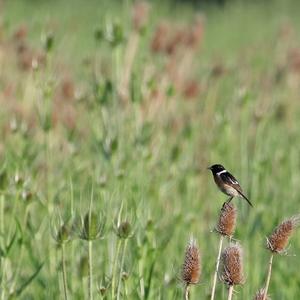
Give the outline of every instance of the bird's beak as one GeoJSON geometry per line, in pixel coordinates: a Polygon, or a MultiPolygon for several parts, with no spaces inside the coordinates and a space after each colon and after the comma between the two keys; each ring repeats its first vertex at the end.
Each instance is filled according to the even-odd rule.
{"type": "Polygon", "coordinates": [[[211,167],[206,168],[209,170],[211,170],[211,167]]]}

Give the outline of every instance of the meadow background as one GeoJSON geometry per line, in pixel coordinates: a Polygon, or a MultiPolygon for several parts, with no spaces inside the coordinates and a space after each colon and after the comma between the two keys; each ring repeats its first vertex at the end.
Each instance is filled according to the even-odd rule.
{"type": "MultiPolygon", "coordinates": [[[[182,288],[179,278],[185,247],[191,235],[195,236],[202,254],[202,270],[201,283],[192,289],[191,299],[209,299],[211,284],[219,238],[213,231],[221,205],[227,198],[216,189],[207,167],[214,163],[223,163],[238,179],[255,207],[251,209],[245,201],[235,199],[239,213],[236,236],[244,248],[246,283],[236,289],[235,299],[251,299],[264,282],[269,254],[265,248],[265,238],[282,219],[299,213],[300,171],[300,4],[296,1],[228,1],[223,5],[207,2],[198,4],[191,1],[152,1],[142,5],[129,1],[73,1],[11,0],[1,2],[0,18],[0,188],[0,213],[1,299],[63,299],[63,284],[61,268],[61,245],[56,241],[68,239],[64,244],[68,294],[70,299],[87,299],[88,273],[87,263],[89,243],[83,238],[79,219],[88,213],[95,215],[105,228],[93,243],[93,299],[130,299],[182,299],[182,288]],[[112,295],[112,280],[119,289],[112,295]]],[[[275,257],[270,289],[272,300],[298,299],[300,294],[299,258],[300,236],[298,231],[291,240],[288,255],[275,257]]],[[[220,282],[217,287],[217,299],[225,299],[227,290],[220,282]]]]}

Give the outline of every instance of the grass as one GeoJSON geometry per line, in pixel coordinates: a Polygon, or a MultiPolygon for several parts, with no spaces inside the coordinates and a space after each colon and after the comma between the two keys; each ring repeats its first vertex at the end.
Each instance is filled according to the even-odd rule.
{"type": "MultiPolygon", "coordinates": [[[[93,241],[93,299],[111,299],[111,293],[122,295],[120,299],[182,299],[182,287],[178,278],[186,243],[192,234],[197,240],[202,256],[202,283],[191,290],[191,299],[208,299],[218,246],[218,236],[212,233],[221,206],[226,197],[216,190],[210,174],[206,169],[212,163],[222,163],[237,176],[254,206],[251,210],[244,201],[234,200],[238,208],[237,230],[235,236],[244,248],[245,286],[235,288],[239,293],[233,298],[250,299],[264,283],[269,255],[264,249],[265,238],[280,220],[298,213],[300,169],[299,153],[300,139],[298,132],[300,124],[299,95],[299,74],[289,53],[300,46],[297,36],[300,30],[298,5],[296,1],[244,4],[235,3],[224,8],[208,7],[203,9],[206,18],[204,39],[185,78],[195,79],[202,92],[188,100],[168,82],[168,92],[158,110],[154,106],[155,96],[145,97],[147,93],[160,87],[160,75],[164,74],[165,56],[152,54],[149,48],[150,40],[158,22],[163,19],[184,24],[193,20],[194,10],[189,4],[153,3],[145,33],[141,37],[132,73],[130,100],[123,105],[116,93],[117,82],[122,73],[126,42],[112,48],[106,41],[95,42],[94,30],[120,24],[126,40],[132,31],[130,24],[131,2],[92,1],[88,4],[75,0],[70,11],[68,1],[6,1],[2,17],[0,55],[1,75],[0,116],[1,200],[0,205],[1,299],[15,298],[24,299],[61,299],[64,293],[60,248],[53,237],[52,219],[58,217],[69,224],[88,213],[92,197],[93,212],[106,218],[104,237],[93,241]],[[47,64],[35,71],[19,69],[11,36],[21,24],[28,26],[28,46],[34,49],[42,49],[41,37],[53,32],[54,48],[46,54],[47,64]],[[131,223],[131,235],[124,240],[118,234],[117,226],[126,221],[131,223]],[[66,78],[76,91],[76,100],[69,99],[62,91],[63,82],[66,78]],[[156,75],[145,86],[142,81],[145,68],[153,66],[156,75]],[[219,76],[211,75],[216,65],[225,71],[219,76]],[[49,123],[51,110],[57,119],[55,123],[49,123]],[[112,293],[111,279],[116,287],[112,293]]],[[[68,299],[88,298],[89,271],[88,264],[88,243],[78,237],[78,226],[72,226],[70,242],[64,244],[68,299]]],[[[295,234],[287,257],[276,257],[269,289],[272,300],[296,299],[300,292],[298,254],[300,247],[300,238],[295,234]]],[[[228,291],[218,282],[215,299],[225,299],[228,291]]]]}

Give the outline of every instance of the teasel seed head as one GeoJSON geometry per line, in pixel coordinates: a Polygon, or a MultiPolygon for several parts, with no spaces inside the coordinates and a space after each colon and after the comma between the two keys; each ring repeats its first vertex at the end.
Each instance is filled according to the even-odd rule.
{"type": "Polygon", "coordinates": [[[271,300],[271,298],[267,296],[265,297],[267,298],[264,298],[265,294],[265,290],[266,289],[262,288],[258,290],[254,298],[254,300],[271,300]]]}
{"type": "Polygon", "coordinates": [[[63,243],[69,241],[70,237],[70,228],[65,224],[63,224],[58,232],[58,241],[59,239],[60,243],[63,243]]]}
{"type": "Polygon", "coordinates": [[[243,266],[243,255],[241,246],[239,244],[235,244],[229,246],[223,251],[221,259],[222,259],[221,280],[228,285],[239,285],[244,283],[243,266]]]}
{"type": "Polygon", "coordinates": [[[289,239],[296,228],[299,226],[300,222],[300,215],[296,215],[284,221],[276,227],[272,233],[268,238],[267,236],[267,249],[274,253],[282,253],[285,251],[288,244],[289,239]]]}
{"type": "Polygon", "coordinates": [[[117,228],[117,233],[118,237],[122,239],[126,239],[129,238],[132,230],[130,229],[132,229],[131,225],[129,221],[124,221],[122,222],[121,222],[117,228]]]}
{"type": "Polygon", "coordinates": [[[148,16],[150,7],[148,3],[144,1],[141,1],[134,4],[132,14],[132,19],[133,27],[136,31],[140,31],[144,29],[148,19],[148,16]]]}
{"type": "Polygon", "coordinates": [[[54,39],[54,35],[51,31],[50,33],[45,34],[43,37],[44,50],[48,53],[49,52],[53,49],[54,39]]]}
{"type": "Polygon", "coordinates": [[[103,286],[102,286],[98,288],[98,291],[101,296],[104,296],[106,294],[107,290],[107,288],[103,286]]]}
{"type": "Polygon", "coordinates": [[[235,207],[233,203],[229,203],[225,202],[221,209],[218,222],[215,228],[215,229],[220,235],[231,237],[234,233],[236,225],[237,213],[236,207],[235,207]]]}
{"type": "Polygon", "coordinates": [[[102,238],[104,234],[105,222],[106,221],[103,215],[102,214],[98,215],[97,215],[93,212],[87,212],[84,218],[81,218],[80,227],[79,237],[84,240],[93,240],[97,239],[102,238]]]}
{"type": "Polygon", "coordinates": [[[129,273],[124,271],[123,271],[121,275],[122,280],[125,281],[129,278],[129,273]]]}
{"type": "Polygon", "coordinates": [[[151,44],[151,48],[152,52],[157,53],[163,53],[166,51],[168,40],[169,35],[170,37],[171,26],[169,23],[163,22],[157,26],[157,27],[152,38],[151,44]]]}
{"type": "Polygon", "coordinates": [[[64,221],[61,217],[56,214],[52,216],[51,223],[51,230],[52,236],[58,245],[60,246],[65,243],[69,242],[72,238],[72,232],[71,228],[70,223],[69,221],[64,221]]]}
{"type": "Polygon", "coordinates": [[[199,281],[201,273],[200,256],[199,250],[194,239],[191,238],[191,239],[186,248],[184,262],[182,268],[182,275],[181,273],[182,280],[185,284],[187,286],[193,284],[197,284],[199,281]]]}

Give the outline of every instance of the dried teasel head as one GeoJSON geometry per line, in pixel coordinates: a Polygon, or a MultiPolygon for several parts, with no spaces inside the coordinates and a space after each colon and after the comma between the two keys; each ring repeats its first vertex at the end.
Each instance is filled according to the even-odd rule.
{"type": "Polygon", "coordinates": [[[237,213],[236,207],[235,207],[233,203],[229,203],[225,202],[221,209],[218,222],[215,228],[215,229],[218,233],[222,235],[231,237],[234,233],[236,225],[237,213]]]}
{"type": "Polygon", "coordinates": [[[239,285],[244,283],[243,266],[243,255],[241,246],[238,244],[228,246],[223,252],[222,255],[222,259],[221,280],[228,285],[239,285]]]}
{"type": "Polygon", "coordinates": [[[279,225],[277,226],[269,237],[267,237],[267,249],[274,253],[281,253],[285,251],[288,244],[289,239],[296,228],[299,226],[300,222],[300,215],[298,215],[290,218],[284,221],[279,225]]]}
{"type": "Polygon", "coordinates": [[[200,255],[199,250],[194,239],[191,238],[191,239],[186,248],[184,262],[182,267],[182,271],[181,275],[182,279],[186,286],[193,284],[197,284],[199,281],[201,273],[200,259],[200,255]]]}
{"type": "Polygon", "coordinates": [[[254,300],[271,300],[271,298],[267,296],[265,298],[265,290],[266,289],[262,288],[258,290],[254,298],[254,300]]]}
{"type": "Polygon", "coordinates": [[[186,40],[186,44],[188,47],[197,48],[201,43],[203,38],[204,32],[204,26],[205,20],[203,16],[202,15],[198,15],[195,19],[194,22],[191,27],[187,32],[186,40]]]}
{"type": "Polygon", "coordinates": [[[132,20],[133,26],[136,31],[140,31],[144,29],[148,19],[148,16],[150,7],[148,3],[144,1],[139,1],[141,2],[137,2],[133,7],[132,16],[132,20]]]}
{"type": "Polygon", "coordinates": [[[154,34],[151,41],[151,51],[155,53],[161,53],[165,52],[167,47],[168,39],[170,35],[171,30],[171,26],[169,23],[165,22],[161,22],[157,27],[155,30],[154,34]]]}

